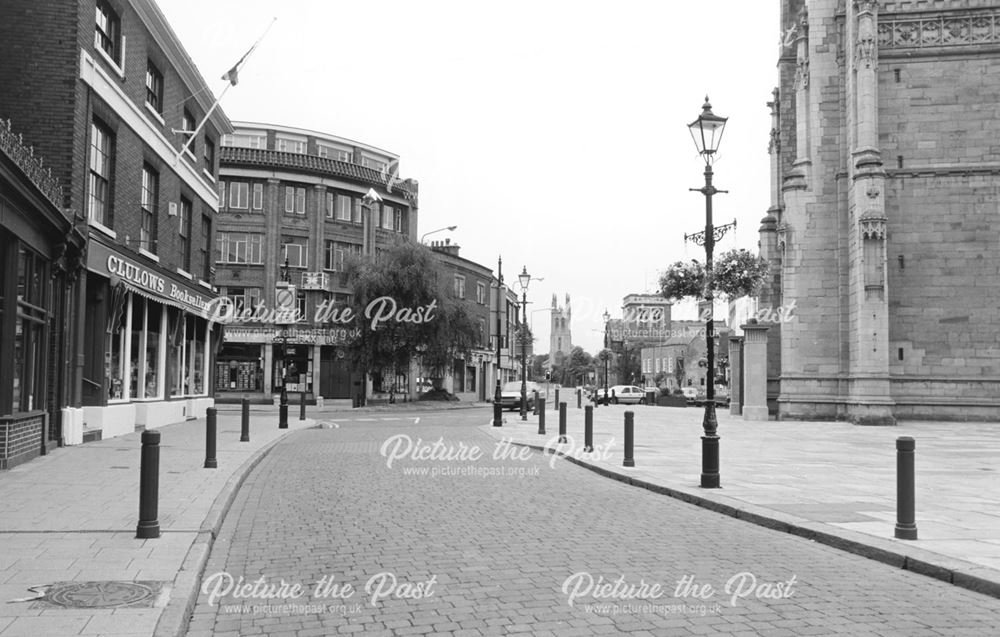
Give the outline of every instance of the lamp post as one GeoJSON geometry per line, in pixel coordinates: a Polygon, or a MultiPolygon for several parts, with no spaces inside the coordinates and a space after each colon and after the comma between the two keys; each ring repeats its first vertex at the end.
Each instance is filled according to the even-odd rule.
{"type": "Polygon", "coordinates": [[[521,400],[520,413],[522,421],[526,421],[527,417],[526,403],[527,399],[526,372],[526,342],[527,334],[526,330],[527,324],[527,308],[526,294],[531,278],[524,265],[522,271],[518,277],[520,285],[522,289],[522,313],[521,346],[521,370],[522,374],[521,391],[521,400]]]}
{"type": "MultiPolygon", "coordinates": [[[[281,379],[281,387],[279,409],[279,428],[284,429],[288,428],[288,407],[287,384],[287,321],[282,327],[281,379]]],[[[286,254],[286,256],[281,273],[281,279],[285,286],[286,292],[290,283],[289,268],[289,261],[286,254]]]]}
{"type": "Polygon", "coordinates": [[[610,356],[608,351],[609,343],[609,327],[610,315],[607,310],[603,313],[603,317],[605,324],[604,349],[603,356],[605,365],[604,386],[604,404],[608,406],[609,402],[608,378],[609,374],[609,362],[610,356]]]}
{"type": "Polygon", "coordinates": [[[721,239],[732,224],[717,227],[713,226],[712,207],[713,194],[728,192],[714,188],[712,181],[713,173],[712,166],[728,119],[712,113],[707,95],[702,112],[688,127],[697,149],[705,162],[704,178],[706,184],[701,188],[693,188],[689,190],[701,192],[706,198],[705,228],[702,234],[685,235],[685,239],[704,244],[706,256],[705,274],[706,278],[705,299],[707,304],[706,331],[707,364],[709,377],[706,389],[706,401],[703,422],[701,488],[720,488],[719,461],[719,442],[715,405],[714,378],[714,330],[712,276],[714,243],[721,239]]]}
{"type": "Polygon", "coordinates": [[[494,400],[494,410],[493,427],[502,427],[501,384],[500,376],[501,366],[502,325],[501,316],[503,297],[502,258],[498,256],[497,302],[496,307],[497,312],[496,323],[496,336],[497,340],[496,353],[496,382],[494,400]]]}
{"type": "Polygon", "coordinates": [[[439,228],[425,233],[421,236],[420,243],[423,243],[426,236],[439,232],[446,231],[453,231],[459,226],[455,225],[439,228]]]}

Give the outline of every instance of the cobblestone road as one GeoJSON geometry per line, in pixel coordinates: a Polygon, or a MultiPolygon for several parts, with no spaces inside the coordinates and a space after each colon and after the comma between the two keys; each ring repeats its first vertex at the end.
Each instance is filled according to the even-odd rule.
{"type": "Polygon", "coordinates": [[[340,422],[340,428],[298,432],[279,445],[249,476],[231,509],[212,552],[188,637],[263,635],[303,637],[334,634],[561,635],[832,635],[979,636],[1000,634],[1000,600],[710,512],[601,477],[580,467],[534,452],[527,458],[493,459],[499,448],[471,422],[468,411],[420,415],[420,422],[340,422]],[[388,456],[410,452],[390,464],[388,456]]]}

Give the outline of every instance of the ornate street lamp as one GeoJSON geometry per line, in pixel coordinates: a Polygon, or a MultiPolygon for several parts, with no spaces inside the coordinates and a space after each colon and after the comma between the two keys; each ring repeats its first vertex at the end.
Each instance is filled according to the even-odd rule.
{"type": "Polygon", "coordinates": [[[526,294],[531,278],[524,265],[522,271],[518,277],[520,285],[522,289],[522,315],[521,338],[521,368],[522,374],[520,416],[522,421],[527,421],[527,413],[526,404],[527,398],[526,375],[526,361],[527,315],[526,306],[527,308],[526,294]]]}
{"type": "MultiPolygon", "coordinates": [[[[707,95],[702,112],[688,127],[698,152],[705,162],[705,187],[689,190],[701,192],[705,197],[706,205],[705,228],[703,238],[706,256],[705,275],[706,279],[705,298],[707,305],[706,332],[707,364],[709,375],[706,390],[706,401],[703,422],[701,488],[720,488],[718,423],[716,417],[714,383],[714,330],[712,276],[714,243],[725,234],[728,226],[714,227],[712,213],[712,195],[727,192],[716,189],[712,184],[713,171],[712,167],[723,133],[728,118],[720,117],[712,113],[707,95]]],[[[698,243],[698,237],[692,234],[691,239],[698,243]]]]}

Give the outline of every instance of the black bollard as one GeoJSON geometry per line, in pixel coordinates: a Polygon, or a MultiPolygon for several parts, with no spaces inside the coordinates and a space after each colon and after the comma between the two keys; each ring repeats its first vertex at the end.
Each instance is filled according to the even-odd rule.
{"type": "Polygon", "coordinates": [[[539,395],[537,390],[533,390],[534,401],[533,404],[533,415],[537,416],[539,412],[539,395]]]}
{"type": "Polygon", "coordinates": [[[702,435],[702,470],[700,487],[705,488],[720,488],[719,457],[719,446],[720,438],[716,435],[702,435]]]}
{"type": "Polygon", "coordinates": [[[306,392],[304,391],[299,395],[301,396],[300,405],[300,413],[299,420],[302,421],[306,420],[306,392]]]}
{"type": "Polygon", "coordinates": [[[216,418],[217,416],[215,407],[209,407],[206,411],[206,456],[204,468],[217,468],[216,449],[217,423],[216,418]]]}
{"type": "Polygon", "coordinates": [[[538,415],[538,434],[546,434],[545,425],[545,400],[544,398],[540,400],[540,405],[538,415]]]}
{"type": "Polygon", "coordinates": [[[585,410],[585,427],[584,452],[588,453],[593,451],[593,407],[587,406],[585,410]]]}
{"type": "Polygon", "coordinates": [[[559,404],[559,436],[558,443],[562,444],[567,442],[566,429],[567,431],[567,404],[563,402],[559,404]]]}
{"type": "Polygon", "coordinates": [[[241,434],[240,442],[250,442],[249,431],[249,399],[243,397],[242,401],[241,434]]]}
{"type": "Polygon", "coordinates": [[[557,388],[555,389],[553,407],[557,410],[560,403],[559,399],[560,397],[560,390],[561,389],[557,388]]]}
{"type": "Polygon", "coordinates": [[[911,437],[899,437],[896,442],[897,456],[897,522],[895,526],[895,537],[900,539],[917,540],[917,528],[915,524],[915,478],[914,474],[915,440],[911,437]]]}
{"type": "Polygon", "coordinates": [[[577,391],[577,409],[580,409],[582,406],[582,397],[583,391],[579,389],[577,391]]]}
{"type": "Polygon", "coordinates": [[[626,411],[624,421],[624,457],[623,466],[628,467],[635,467],[634,456],[634,412],[630,411],[626,411]]]}
{"type": "Polygon", "coordinates": [[[153,430],[143,432],[141,436],[141,443],[139,521],[137,527],[136,538],[142,539],[160,538],[160,529],[158,519],[158,492],[160,432],[153,430]]]}

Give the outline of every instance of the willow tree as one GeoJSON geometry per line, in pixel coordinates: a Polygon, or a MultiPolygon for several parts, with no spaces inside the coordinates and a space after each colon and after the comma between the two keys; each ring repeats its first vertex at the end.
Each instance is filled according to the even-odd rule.
{"type": "Polygon", "coordinates": [[[353,291],[352,307],[361,332],[349,350],[352,361],[357,367],[370,371],[391,372],[394,380],[401,371],[409,370],[413,362],[419,362],[431,377],[440,378],[446,374],[456,358],[465,357],[480,338],[478,325],[467,308],[467,301],[454,298],[448,285],[451,279],[429,248],[401,238],[391,247],[372,256],[355,256],[346,263],[347,280],[353,291]]]}

